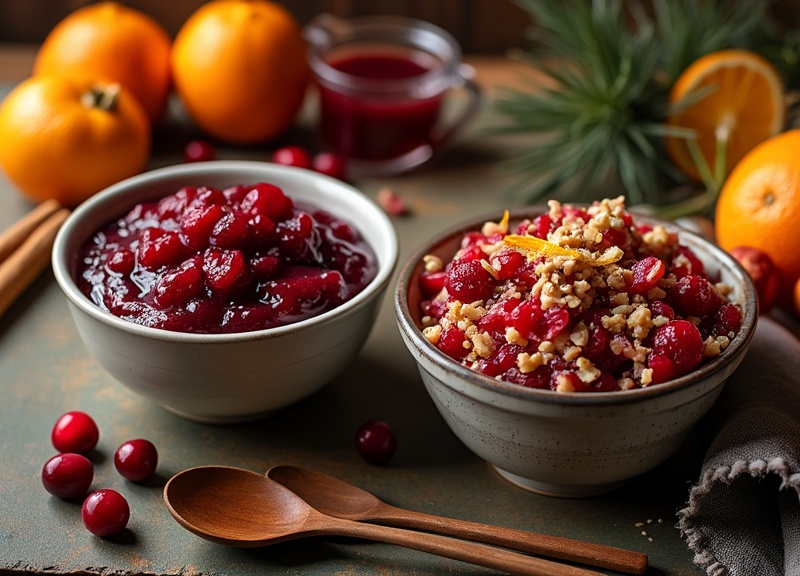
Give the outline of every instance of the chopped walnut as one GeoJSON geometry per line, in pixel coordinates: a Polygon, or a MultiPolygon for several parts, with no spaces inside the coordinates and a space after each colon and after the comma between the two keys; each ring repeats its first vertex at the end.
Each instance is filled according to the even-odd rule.
{"type": "Polygon", "coordinates": [[[423,257],[423,263],[425,271],[431,273],[439,272],[444,270],[444,266],[443,262],[441,258],[434,255],[428,254],[423,257]]]}

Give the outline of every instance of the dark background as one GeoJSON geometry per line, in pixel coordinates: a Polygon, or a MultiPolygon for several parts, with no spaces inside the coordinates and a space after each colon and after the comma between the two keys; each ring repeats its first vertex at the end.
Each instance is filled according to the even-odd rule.
{"type": "MultiPolygon", "coordinates": [[[[528,14],[510,0],[275,0],[289,10],[303,24],[319,13],[326,12],[342,17],[372,14],[399,15],[418,18],[437,24],[455,35],[460,42],[465,53],[499,54],[510,47],[520,47],[526,43],[525,32],[531,21],[528,14]]],[[[40,43],[49,31],[69,13],[92,2],[88,0],[0,0],[0,43],[40,43]]],[[[187,17],[202,4],[205,0],[129,0],[122,3],[147,13],[160,22],[173,37],[187,17]]]]}

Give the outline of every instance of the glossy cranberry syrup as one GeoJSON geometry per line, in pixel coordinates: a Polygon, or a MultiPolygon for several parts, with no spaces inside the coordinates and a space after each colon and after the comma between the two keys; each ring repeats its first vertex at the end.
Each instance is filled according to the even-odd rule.
{"type": "Polygon", "coordinates": [[[190,333],[227,333],[246,332],[285,325],[313,317],[342,304],[360,292],[376,274],[376,256],[352,226],[313,206],[297,204],[273,184],[260,183],[249,186],[235,186],[222,190],[206,187],[186,187],[156,202],[139,204],[125,216],[94,234],[82,249],[77,276],[79,288],[97,305],[126,320],[151,327],[190,333]]]}
{"type": "MultiPolygon", "coordinates": [[[[325,86],[320,86],[320,129],[322,138],[329,147],[345,156],[365,160],[385,160],[399,157],[428,142],[439,115],[441,95],[425,99],[418,99],[407,96],[398,97],[389,95],[380,97],[366,94],[359,96],[344,94],[325,86]]],[[[380,80],[399,80],[419,77],[431,70],[412,54],[407,55],[358,53],[331,59],[328,64],[336,69],[359,79],[380,80]]]]}

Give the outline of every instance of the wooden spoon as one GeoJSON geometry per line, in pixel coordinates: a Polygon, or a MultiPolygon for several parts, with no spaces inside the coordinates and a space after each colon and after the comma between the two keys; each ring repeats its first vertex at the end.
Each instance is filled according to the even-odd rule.
{"type": "Polygon", "coordinates": [[[648,555],[619,548],[578,541],[570,539],[431,515],[395,507],[383,502],[365,490],[328,475],[293,465],[277,465],[268,470],[267,476],[285,486],[317,510],[327,515],[351,520],[373,522],[386,525],[429,531],[465,539],[501,546],[528,553],[541,555],[631,574],[644,574],[648,566],[648,555]]]}
{"type": "Polygon", "coordinates": [[[164,499],[171,514],[183,527],[201,537],[220,544],[238,547],[259,547],[308,536],[335,535],[382,541],[518,575],[539,576],[603,576],[598,573],[580,568],[485,545],[440,536],[330,517],[315,510],[294,493],[266,476],[244,469],[220,466],[207,466],[188,469],[173,476],[164,487],[164,499]]]}

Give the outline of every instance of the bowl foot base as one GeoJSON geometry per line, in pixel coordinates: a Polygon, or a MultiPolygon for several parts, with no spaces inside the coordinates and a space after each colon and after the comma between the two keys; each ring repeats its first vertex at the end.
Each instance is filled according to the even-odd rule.
{"type": "Polygon", "coordinates": [[[613,482],[598,484],[580,484],[576,485],[562,484],[558,484],[534,480],[523,477],[499,468],[497,466],[493,466],[497,473],[503,478],[516,486],[535,493],[553,497],[570,498],[586,498],[596,496],[610,492],[625,484],[627,480],[622,480],[613,482]]]}
{"type": "Polygon", "coordinates": [[[160,406],[168,412],[176,416],[189,421],[201,424],[216,425],[231,425],[248,423],[253,422],[267,418],[279,412],[281,409],[270,410],[265,412],[260,413],[230,416],[205,416],[186,413],[167,406],[160,406]]]}

